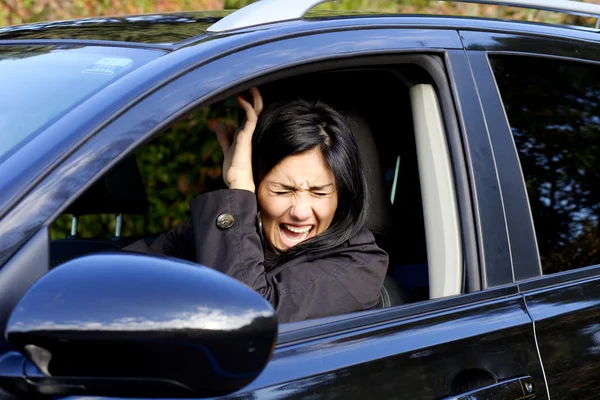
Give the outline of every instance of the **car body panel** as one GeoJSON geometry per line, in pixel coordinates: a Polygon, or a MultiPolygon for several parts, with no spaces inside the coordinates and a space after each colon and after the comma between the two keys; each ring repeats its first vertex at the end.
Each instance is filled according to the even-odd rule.
{"type": "Polygon", "coordinates": [[[452,79],[457,100],[457,107],[460,111],[463,134],[463,143],[467,160],[466,164],[470,173],[473,196],[473,205],[475,209],[478,237],[480,260],[481,288],[487,288],[514,282],[508,240],[505,230],[497,228],[505,226],[505,217],[502,207],[501,194],[499,190],[498,179],[494,157],[489,146],[488,128],[483,117],[480,102],[472,101],[479,98],[470,67],[464,52],[448,52],[449,62],[449,68],[452,79]]]}
{"type": "MultiPolygon", "coordinates": [[[[525,295],[527,309],[535,323],[536,336],[546,375],[551,398],[568,399],[593,399],[597,397],[598,387],[597,371],[600,366],[600,278],[593,278],[563,284],[557,287],[531,291],[525,295]]],[[[594,267],[597,274],[600,270],[594,267]]]]}
{"type": "Polygon", "coordinates": [[[473,71],[484,112],[487,126],[489,130],[502,193],[502,201],[509,229],[510,250],[514,273],[514,279],[518,281],[542,275],[541,265],[537,247],[534,228],[529,203],[518,156],[509,126],[485,51],[468,50],[467,54],[473,71]]]}
{"type": "MultiPolygon", "coordinates": [[[[13,309],[26,291],[33,284],[48,271],[47,262],[49,261],[50,245],[48,238],[48,229],[42,228],[35,233],[31,238],[0,270],[0,311],[0,325],[4,331],[13,309]]],[[[0,354],[4,355],[8,351],[13,350],[6,341],[4,335],[0,341],[0,354]]]]}
{"type": "Polygon", "coordinates": [[[258,398],[291,399],[318,397],[336,398],[361,399],[367,398],[434,399],[460,394],[460,374],[468,371],[474,375],[490,373],[501,381],[517,376],[533,376],[535,383],[536,400],[547,398],[543,375],[536,350],[533,329],[520,296],[510,296],[506,298],[405,319],[372,327],[366,326],[361,330],[284,346],[277,349],[263,373],[247,387],[227,398],[244,399],[258,398]]]}

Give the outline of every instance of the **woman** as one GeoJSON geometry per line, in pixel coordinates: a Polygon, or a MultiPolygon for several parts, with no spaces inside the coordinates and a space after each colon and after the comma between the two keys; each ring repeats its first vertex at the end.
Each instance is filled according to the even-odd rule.
{"type": "Polygon", "coordinates": [[[246,120],[241,129],[232,137],[223,130],[217,130],[217,136],[224,153],[223,176],[228,188],[198,195],[190,204],[191,216],[171,231],[158,237],[149,247],[142,240],[130,246],[126,250],[160,253],[191,260],[229,275],[252,287],[273,305],[280,322],[290,322],[370,309],[377,305],[388,264],[388,255],[375,244],[374,235],[365,227],[367,208],[367,190],[356,142],[342,115],[324,104],[299,100],[270,105],[263,113],[262,98],[257,88],[252,88],[253,106],[239,95],[237,100],[246,113],[246,120]]]}

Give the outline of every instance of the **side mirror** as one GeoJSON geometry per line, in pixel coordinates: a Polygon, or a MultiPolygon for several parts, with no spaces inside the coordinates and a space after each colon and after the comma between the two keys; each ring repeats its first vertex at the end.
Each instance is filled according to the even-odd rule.
{"type": "Polygon", "coordinates": [[[15,307],[6,328],[7,342],[20,353],[12,352],[0,359],[0,386],[17,394],[59,396],[82,395],[129,397],[209,397],[230,394],[252,382],[265,367],[274,348],[278,327],[274,308],[257,293],[239,281],[206,267],[169,258],[129,253],[103,253],[74,259],[47,273],[34,284],[15,307]]]}

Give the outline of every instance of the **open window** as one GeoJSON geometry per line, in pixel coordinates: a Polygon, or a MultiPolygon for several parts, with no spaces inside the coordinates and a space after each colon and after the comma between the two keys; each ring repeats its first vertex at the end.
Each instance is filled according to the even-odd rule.
{"type": "MultiPolygon", "coordinates": [[[[463,260],[461,230],[455,188],[455,179],[447,138],[447,127],[436,81],[425,68],[407,57],[405,62],[368,63],[362,66],[333,64],[310,70],[296,70],[265,78],[258,83],[265,102],[301,97],[323,101],[347,114],[360,147],[372,199],[368,226],[375,234],[377,242],[390,255],[390,264],[379,307],[395,306],[465,293],[466,270],[463,260]]],[[[222,154],[214,133],[214,124],[221,123],[236,128],[244,117],[234,98],[219,99],[184,116],[144,144],[100,179],[68,207],[52,226],[51,260],[54,268],[67,260],[91,252],[119,249],[139,239],[150,242],[161,233],[172,228],[187,216],[189,201],[200,193],[225,187],[221,175],[222,154]]]]}

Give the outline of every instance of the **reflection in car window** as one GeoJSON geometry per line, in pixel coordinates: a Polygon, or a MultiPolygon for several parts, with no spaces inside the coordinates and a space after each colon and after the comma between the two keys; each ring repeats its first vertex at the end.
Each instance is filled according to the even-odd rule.
{"type": "Polygon", "coordinates": [[[545,274],[588,266],[600,263],[600,242],[598,221],[600,213],[600,101],[600,68],[594,65],[570,63],[542,58],[514,57],[493,57],[491,61],[518,152],[527,188],[543,270],[545,274]]]}
{"type": "Polygon", "coordinates": [[[16,46],[2,46],[0,50],[0,162],[47,125],[61,116],[68,110],[119,78],[162,53],[156,51],[125,48],[81,47],[77,48],[16,46]]]}

